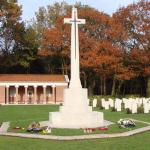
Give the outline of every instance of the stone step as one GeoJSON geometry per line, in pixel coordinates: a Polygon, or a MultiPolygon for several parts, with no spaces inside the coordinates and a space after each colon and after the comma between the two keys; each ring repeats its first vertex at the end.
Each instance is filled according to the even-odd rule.
{"type": "Polygon", "coordinates": [[[9,122],[3,122],[0,128],[0,133],[3,133],[7,132],[7,131],[9,127],[9,122]]]}

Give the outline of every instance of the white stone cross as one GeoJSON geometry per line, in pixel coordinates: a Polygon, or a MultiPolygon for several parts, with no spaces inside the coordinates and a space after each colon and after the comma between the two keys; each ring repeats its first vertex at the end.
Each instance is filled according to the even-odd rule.
{"type": "Polygon", "coordinates": [[[87,90],[86,88],[82,88],[80,80],[79,63],[79,42],[78,25],[80,24],[84,24],[86,20],[78,19],[77,14],[77,9],[73,7],[72,12],[72,18],[70,19],[64,19],[64,22],[67,23],[71,24],[71,78],[69,88],[64,89],[64,102],[62,107],[61,105],[59,112],[50,112],[49,119],[50,125],[51,127],[60,128],[67,128],[71,129],[76,128],[74,129],[97,128],[103,126],[104,126],[104,118],[103,113],[94,111],[93,113],[92,108],[93,107],[89,107],[88,102],[88,95],[87,90]]]}
{"type": "Polygon", "coordinates": [[[85,19],[78,19],[77,8],[73,7],[72,12],[72,18],[66,18],[64,19],[64,23],[70,24],[72,25],[71,30],[71,78],[69,88],[76,87],[82,88],[81,87],[80,75],[79,58],[79,42],[78,25],[81,24],[85,24],[85,19]]]}

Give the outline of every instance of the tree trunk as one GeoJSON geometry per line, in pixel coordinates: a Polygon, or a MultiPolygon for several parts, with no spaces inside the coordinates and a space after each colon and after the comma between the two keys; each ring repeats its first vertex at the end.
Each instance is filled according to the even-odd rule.
{"type": "Polygon", "coordinates": [[[119,85],[119,92],[118,92],[120,96],[120,94],[121,88],[123,84],[123,81],[121,81],[121,83],[119,85]]]}
{"type": "Polygon", "coordinates": [[[124,82],[123,91],[123,95],[124,97],[126,90],[126,86],[124,82]]]}
{"type": "Polygon", "coordinates": [[[50,74],[54,74],[55,72],[56,71],[52,69],[54,68],[49,64],[47,66],[47,72],[50,74]]]}
{"type": "Polygon", "coordinates": [[[104,95],[106,95],[106,78],[104,76],[103,80],[103,84],[105,85],[103,85],[104,89],[104,95]]]}
{"type": "Polygon", "coordinates": [[[94,94],[95,81],[93,81],[88,87],[88,94],[89,96],[93,96],[94,94]]]}
{"type": "Polygon", "coordinates": [[[101,91],[100,95],[103,95],[103,78],[101,76],[100,81],[101,81],[100,86],[100,91],[101,89],[100,93],[101,91]]]}
{"type": "Polygon", "coordinates": [[[83,79],[83,87],[86,88],[87,88],[87,77],[85,73],[84,72],[83,79]]]}
{"type": "Polygon", "coordinates": [[[129,94],[133,94],[133,87],[132,80],[130,84],[130,89],[129,94]]]}
{"type": "Polygon", "coordinates": [[[93,96],[93,88],[94,87],[90,86],[88,88],[88,94],[89,96],[93,96]]]}
{"type": "Polygon", "coordinates": [[[122,86],[123,82],[124,81],[120,81],[118,87],[116,95],[119,95],[120,94],[120,90],[122,86]]]}
{"type": "Polygon", "coordinates": [[[63,76],[64,75],[68,75],[68,72],[66,66],[66,62],[64,58],[62,58],[61,61],[62,69],[61,67],[62,71],[63,76]]]}
{"type": "Polygon", "coordinates": [[[146,93],[147,97],[150,97],[150,76],[147,80],[147,86],[146,93]]]}
{"type": "Polygon", "coordinates": [[[62,60],[61,67],[63,76],[64,74],[65,76],[64,64],[62,60]]]}
{"type": "Polygon", "coordinates": [[[113,77],[113,82],[111,94],[113,96],[115,96],[116,82],[116,79],[114,78],[113,77]]]}

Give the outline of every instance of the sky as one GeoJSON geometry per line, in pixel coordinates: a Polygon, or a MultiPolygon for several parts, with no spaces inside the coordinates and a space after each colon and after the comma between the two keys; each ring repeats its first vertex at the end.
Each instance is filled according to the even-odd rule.
{"type": "MultiPolygon", "coordinates": [[[[91,6],[99,10],[100,11],[102,11],[108,14],[112,15],[112,13],[116,11],[119,7],[126,6],[129,4],[134,3],[132,2],[137,2],[140,0],[80,0],[82,4],[86,4],[91,6]]],[[[22,5],[23,13],[22,17],[24,21],[25,20],[29,20],[33,18],[34,16],[35,18],[35,12],[39,10],[37,9],[42,6],[46,6],[50,4],[52,4],[56,2],[61,2],[64,0],[18,0],[20,6],[21,5],[22,5]]],[[[75,0],[66,0],[64,1],[70,4],[74,4],[75,0]]]]}

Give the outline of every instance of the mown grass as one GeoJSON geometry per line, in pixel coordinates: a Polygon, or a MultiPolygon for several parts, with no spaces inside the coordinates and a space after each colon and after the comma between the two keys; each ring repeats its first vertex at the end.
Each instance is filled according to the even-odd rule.
{"type": "MultiPolygon", "coordinates": [[[[0,108],[0,112],[4,114],[5,115],[1,115],[0,119],[0,123],[2,121],[9,121],[10,119],[11,126],[9,129],[10,132],[12,132],[27,133],[26,130],[26,129],[30,123],[31,124],[33,121],[37,121],[36,122],[48,120],[48,116],[49,112],[54,111],[58,111],[59,107],[59,106],[54,105],[50,105],[44,106],[40,105],[42,106],[1,106],[0,108]],[[13,128],[18,127],[18,126],[24,128],[24,130],[13,130],[13,128]]],[[[97,108],[94,110],[104,112],[104,118],[115,123],[121,118],[132,118],[145,121],[150,122],[148,115],[150,114],[127,114],[124,112],[112,112],[109,110],[100,110],[97,108]]],[[[138,128],[146,126],[146,124],[140,123],[136,123],[136,127],[135,128],[125,129],[121,129],[115,124],[109,126],[107,131],[101,131],[97,129],[97,130],[92,133],[92,134],[109,133],[119,133],[124,132],[138,128]]],[[[84,133],[84,130],[82,129],[52,129],[52,135],[61,135],[65,136],[70,135],[77,135],[90,134],[88,133],[84,133]]]]}
{"type": "MultiPolygon", "coordinates": [[[[140,134],[135,136],[122,138],[102,139],[93,140],[75,141],[58,141],[42,140],[30,139],[18,138],[4,137],[0,137],[0,150],[50,150],[48,149],[57,150],[59,149],[64,150],[77,150],[75,149],[84,150],[102,150],[100,149],[109,150],[107,149],[116,150],[149,150],[150,144],[149,140],[150,138],[150,132],[145,132],[147,133],[140,134]]],[[[33,121],[37,121],[48,120],[48,113],[52,111],[58,111],[59,107],[57,106],[48,105],[46,106],[0,106],[0,122],[9,121],[11,121],[11,126],[19,126],[26,127],[30,123],[33,121]]],[[[150,114],[127,114],[124,112],[113,112],[104,110],[100,110],[104,112],[105,119],[115,122],[119,120],[121,118],[132,118],[143,121],[150,122],[150,114]]],[[[53,129],[52,134],[59,135],[76,135],[83,134],[83,130],[71,130],[71,132],[68,131],[68,129],[53,129]]],[[[98,130],[94,133],[108,133],[123,132],[127,129],[120,129],[115,125],[111,125],[113,126],[110,126],[108,131],[103,132],[98,130]]],[[[145,124],[139,123],[137,123],[137,127],[141,127],[146,125],[145,124]]],[[[97,109],[94,109],[99,111],[98,107],[97,109]]]]}
{"type": "Polygon", "coordinates": [[[134,136],[121,138],[101,139],[90,140],[72,141],[55,141],[51,140],[31,139],[19,138],[5,137],[1,137],[0,135],[0,150],[149,150],[150,146],[150,141],[149,143],[150,136],[150,132],[145,132],[147,133],[139,134],[134,136]]]}
{"type": "MultiPolygon", "coordinates": [[[[120,133],[132,130],[146,126],[146,124],[142,123],[140,123],[136,122],[136,127],[130,128],[119,128],[117,124],[110,125],[108,128],[108,130],[104,131],[97,129],[91,133],[84,133],[84,130],[82,129],[55,129],[57,128],[52,129],[52,133],[50,135],[68,136],[79,135],[95,134],[107,134],[116,133],[120,133]]],[[[26,131],[27,126],[32,122],[27,121],[25,122],[13,122],[11,123],[11,127],[9,128],[9,132],[24,133],[30,133],[26,131]],[[20,130],[14,130],[13,128],[18,126],[24,128],[20,130]]],[[[44,134],[41,132],[39,133],[37,134],[44,134]]]]}

